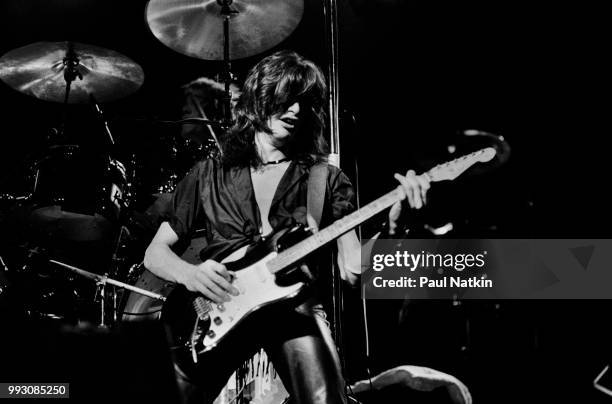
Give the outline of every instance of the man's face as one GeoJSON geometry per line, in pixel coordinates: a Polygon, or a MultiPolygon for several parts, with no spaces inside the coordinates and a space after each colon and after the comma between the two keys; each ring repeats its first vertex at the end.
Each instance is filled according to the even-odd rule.
{"type": "Polygon", "coordinates": [[[273,115],[268,120],[268,125],[272,132],[271,136],[276,140],[280,141],[283,143],[297,133],[300,125],[302,116],[300,114],[300,104],[296,101],[284,111],[273,115]]]}

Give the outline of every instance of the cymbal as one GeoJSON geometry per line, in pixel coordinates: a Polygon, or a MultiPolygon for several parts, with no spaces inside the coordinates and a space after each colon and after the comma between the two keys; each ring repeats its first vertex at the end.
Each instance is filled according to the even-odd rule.
{"type": "MultiPolygon", "coordinates": [[[[72,104],[89,103],[91,93],[100,103],[121,98],[136,92],[144,82],[144,72],[138,64],[126,56],[114,51],[100,47],[76,42],[72,42],[73,49],[78,59],[78,64],[76,68],[83,79],[76,78],[71,84],[68,102],[72,104]]],[[[69,42],[38,42],[12,50],[0,57],[0,79],[16,90],[39,99],[54,102],[64,102],[66,87],[64,76],[65,66],[63,62],[68,52],[69,42]]]]}
{"type": "MultiPolygon", "coordinates": [[[[223,60],[224,52],[223,17],[220,12],[222,7],[214,0],[150,0],[146,8],[146,18],[151,31],[163,44],[180,53],[196,58],[208,60],[223,60]]],[[[234,0],[230,7],[237,12],[231,16],[229,24],[230,56],[232,60],[248,57],[268,50],[288,37],[298,25],[303,15],[303,0],[234,0]]]]}

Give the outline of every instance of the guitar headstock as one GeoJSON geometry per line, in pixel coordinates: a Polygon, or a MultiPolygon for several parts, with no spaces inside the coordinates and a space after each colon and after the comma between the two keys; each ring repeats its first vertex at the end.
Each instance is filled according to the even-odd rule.
{"type": "Polygon", "coordinates": [[[442,164],[435,166],[426,173],[432,182],[436,182],[446,180],[453,180],[459,176],[476,163],[483,162],[487,162],[493,159],[498,152],[492,147],[487,147],[442,164]]]}

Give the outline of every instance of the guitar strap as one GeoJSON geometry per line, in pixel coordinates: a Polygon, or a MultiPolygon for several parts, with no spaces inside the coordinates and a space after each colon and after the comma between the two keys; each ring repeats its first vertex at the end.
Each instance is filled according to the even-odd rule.
{"type": "Polygon", "coordinates": [[[307,194],[307,215],[308,225],[317,231],[320,225],[325,198],[328,172],[328,165],[325,163],[318,163],[311,167],[309,174],[307,194]]]}

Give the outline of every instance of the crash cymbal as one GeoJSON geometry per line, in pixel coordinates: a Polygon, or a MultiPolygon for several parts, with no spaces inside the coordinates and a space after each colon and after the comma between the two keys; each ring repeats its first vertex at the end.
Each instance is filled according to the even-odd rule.
{"type": "MultiPolygon", "coordinates": [[[[223,30],[223,17],[221,13],[221,5],[215,0],[150,0],[146,8],[146,18],[152,33],[164,44],[174,50],[189,56],[207,60],[223,60],[224,39],[223,30]]],[[[231,15],[229,26],[230,50],[230,59],[234,60],[251,56],[266,51],[282,41],[291,34],[301,20],[303,13],[303,0],[234,0],[230,7],[237,12],[231,15]]]]}
{"type": "Polygon", "coordinates": [[[103,102],[119,99],[135,92],[140,88],[144,80],[143,70],[136,62],[118,52],[96,46],[74,42],[37,42],[26,46],[12,50],[0,58],[0,79],[16,90],[43,100],[57,102],[64,102],[66,83],[64,76],[66,66],[64,61],[71,43],[78,62],[75,69],[82,78],[77,77],[71,84],[68,102],[72,104],[79,103],[88,103],[92,93],[98,101],[103,102]]]}

